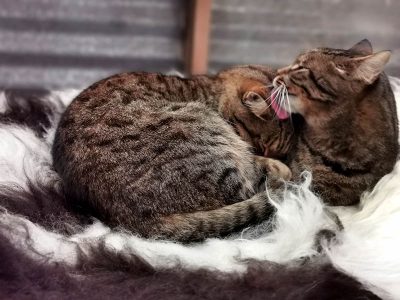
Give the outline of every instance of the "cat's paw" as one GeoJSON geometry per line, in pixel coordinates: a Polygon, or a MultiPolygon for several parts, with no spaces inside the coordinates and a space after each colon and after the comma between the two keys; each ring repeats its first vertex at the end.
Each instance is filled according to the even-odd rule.
{"type": "Polygon", "coordinates": [[[292,177],[292,173],[288,166],[280,161],[275,159],[268,158],[259,156],[258,157],[257,155],[256,160],[262,167],[264,167],[267,172],[268,176],[276,178],[279,178],[287,181],[291,179],[292,177]]]}
{"type": "Polygon", "coordinates": [[[280,178],[286,181],[289,181],[292,177],[292,173],[288,166],[285,164],[277,160],[273,159],[268,159],[269,161],[267,167],[267,169],[269,173],[269,175],[280,178]]]}

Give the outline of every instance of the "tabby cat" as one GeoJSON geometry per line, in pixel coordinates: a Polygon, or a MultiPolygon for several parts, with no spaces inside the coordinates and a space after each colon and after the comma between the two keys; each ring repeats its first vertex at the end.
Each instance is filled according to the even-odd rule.
{"type": "MultiPolygon", "coordinates": [[[[388,79],[383,70],[390,57],[390,51],[373,52],[369,40],[364,40],[347,50],[320,48],[306,52],[297,57],[293,64],[279,70],[274,82],[275,87],[285,87],[289,95],[287,105],[280,105],[284,109],[301,115],[304,120],[297,142],[287,162],[296,179],[305,168],[312,171],[314,188],[322,197],[325,202],[331,205],[350,205],[359,202],[361,193],[372,188],[383,175],[391,172],[398,155],[398,124],[395,101],[388,79]]],[[[280,114],[282,119],[287,118],[287,114],[280,114]]]]}
{"type": "Polygon", "coordinates": [[[123,227],[143,237],[154,238],[165,238],[184,242],[200,240],[207,237],[226,235],[245,226],[268,218],[273,210],[268,203],[265,191],[265,174],[281,176],[287,180],[291,175],[289,169],[278,161],[254,155],[254,152],[282,157],[290,151],[290,138],[292,134],[290,122],[279,122],[271,109],[265,108],[255,117],[248,106],[255,107],[267,102],[270,95],[269,87],[275,74],[271,69],[260,66],[241,66],[222,72],[215,76],[198,76],[188,79],[149,73],[124,73],[99,81],[84,91],[72,102],[63,115],[56,133],[52,154],[56,171],[60,174],[67,197],[82,209],[86,209],[95,216],[110,225],[123,227]]]}

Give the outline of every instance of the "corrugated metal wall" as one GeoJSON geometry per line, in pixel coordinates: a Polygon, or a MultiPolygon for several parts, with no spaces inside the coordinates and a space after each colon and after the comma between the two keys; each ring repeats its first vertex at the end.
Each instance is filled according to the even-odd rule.
{"type": "Polygon", "coordinates": [[[347,48],[364,38],[369,38],[375,49],[379,50],[389,49],[393,50],[393,55],[387,70],[394,75],[400,75],[400,0],[250,0],[213,0],[213,15],[210,66],[214,69],[218,69],[227,65],[242,63],[257,63],[278,66],[285,65],[293,61],[294,57],[302,50],[322,46],[342,48],[347,48]]]}
{"type": "MultiPolygon", "coordinates": [[[[127,70],[168,71],[173,69],[182,70],[188,0],[0,0],[0,87],[17,87],[30,88],[35,87],[58,88],[85,86],[98,79],[116,72],[127,70]]],[[[300,50],[322,45],[341,47],[348,47],[365,37],[369,38],[377,49],[393,49],[394,54],[387,71],[394,75],[400,75],[400,0],[214,0],[213,5],[210,56],[210,70],[215,71],[228,65],[247,63],[259,63],[278,66],[290,63],[300,50]]]]}
{"type": "Polygon", "coordinates": [[[185,0],[145,0],[141,1],[123,0],[0,0],[0,86],[61,88],[66,87],[81,87],[105,76],[124,70],[166,71],[172,69],[181,69],[183,65],[182,52],[182,43],[185,25],[185,0]]]}

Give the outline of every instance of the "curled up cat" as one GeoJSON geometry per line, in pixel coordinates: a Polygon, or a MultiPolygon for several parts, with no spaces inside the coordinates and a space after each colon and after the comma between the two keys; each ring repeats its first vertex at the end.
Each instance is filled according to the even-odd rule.
{"type": "Polygon", "coordinates": [[[215,76],[196,76],[188,79],[149,73],[124,73],[99,81],[78,95],[64,113],[58,127],[52,151],[55,169],[60,175],[67,198],[76,208],[89,213],[111,226],[124,228],[143,237],[169,239],[182,242],[197,241],[208,237],[223,236],[270,217],[273,211],[265,192],[265,176],[290,179],[291,173],[288,167],[276,160],[255,155],[255,153],[278,157],[283,157],[289,153],[293,134],[290,122],[279,121],[271,108],[264,108],[255,116],[249,106],[256,107],[270,101],[270,85],[275,74],[271,69],[260,66],[242,66],[223,71],[215,76]]]}

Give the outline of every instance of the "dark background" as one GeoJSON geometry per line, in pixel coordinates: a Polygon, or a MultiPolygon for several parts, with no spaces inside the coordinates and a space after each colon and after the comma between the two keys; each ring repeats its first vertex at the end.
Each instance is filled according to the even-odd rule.
{"type": "MultiPolygon", "coordinates": [[[[83,87],[100,78],[117,72],[131,70],[162,71],[183,70],[184,62],[183,56],[186,32],[188,0],[0,0],[0,87],[37,88],[60,88],[83,87]]],[[[393,49],[392,59],[387,68],[387,72],[392,75],[400,75],[400,1],[395,0],[214,0],[212,11],[212,28],[210,46],[209,71],[214,72],[231,64],[256,63],[280,66],[290,63],[301,50],[318,46],[327,46],[346,48],[364,38],[369,38],[376,50],[393,49]]]]}

